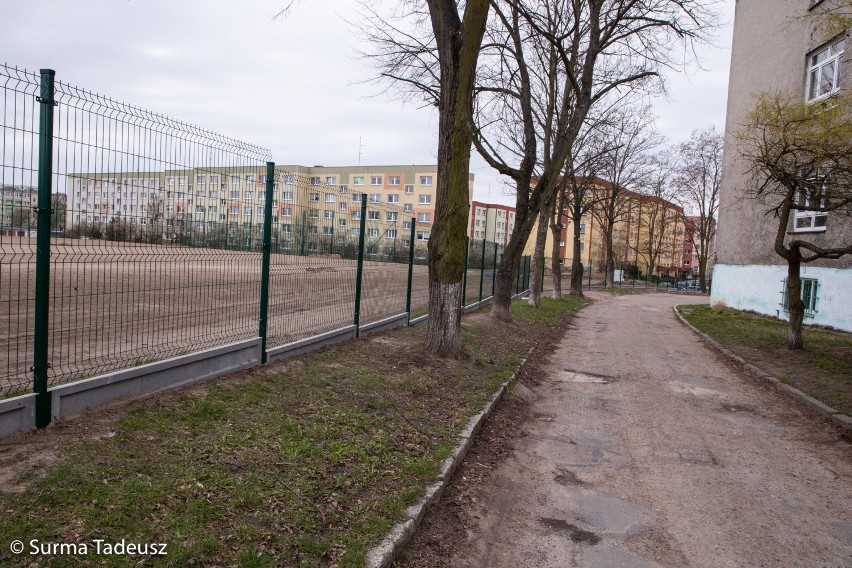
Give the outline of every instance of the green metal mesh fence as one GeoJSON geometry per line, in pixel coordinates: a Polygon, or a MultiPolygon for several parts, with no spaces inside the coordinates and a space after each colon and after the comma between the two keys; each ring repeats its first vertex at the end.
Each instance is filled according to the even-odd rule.
{"type": "MultiPolygon", "coordinates": [[[[320,179],[273,166],[268,150],[232,139],[59,82],[45,69],[40,75],[0,65],[3,93],[2,222],[0,226],[0,303],[5,330],[0,337],[0,399],[34,390],[44,399],[47,387],[261,336],[268,349],[349,326],[368,324],[406,313],[413,319],[428,312],[427,245],[433,214],[402,204],[394,191],[371,192],[371,188],[321,183],[320,179]],[[44,189],[54,191],[46,209],[44,189]]],[[[473,304],[494,294],[494,273],[503,248],[491,242],[470,241],[465,284],[465,303],[473,304]]],[[[37,423],[46,424],[49,401],[37,410],[37,423]]],[[[516,289],[529,280],[521,269],[516,289]]]]}

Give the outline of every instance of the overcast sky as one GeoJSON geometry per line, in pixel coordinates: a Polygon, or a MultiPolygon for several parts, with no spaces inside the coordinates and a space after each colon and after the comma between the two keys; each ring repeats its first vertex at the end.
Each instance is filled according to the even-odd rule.
{"type": "MultiPolygon", "coordinates": [[[[299,3],[286,19],[272,20],[281,7],[281,0],[2,0],[0,11],[0,51],[6,64],[37,72],[41,68],[54,68],[58,80],[210,130],[271,149],[276,164],[327,165],[357,165],[375,165],[435,163],[437,116],[433,109],[403,104],[380,93],[378,86],[364,83],[375,72],[356,56],[359,39],[350,22],[358,21],[357,0],[313,0],[299,3]]],[[[668,76],[669,96],[655,101],[659,131],[675,143],[686,139],[692,130],[715,126],[720,132],[724,126],[734,0],[723,0],[722,21],[726,23],[716,41],[718,48],[708,47],[700,53],[703,68],[668,76]]],[[[499,177],[474,155],[475,199],[513,204],[499,177]]]]}

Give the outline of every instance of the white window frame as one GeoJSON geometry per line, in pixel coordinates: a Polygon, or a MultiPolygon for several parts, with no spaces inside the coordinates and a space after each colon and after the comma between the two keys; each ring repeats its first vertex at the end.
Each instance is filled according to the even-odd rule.
{"type": "Polygon", "coordinates": [[[420,176],[419,180],[421,186],[431,186],[433,183],[433,176],[431,175],[422,175],[424,176],[420,176]]]}
{"type": "Polygon", "coordinates": [[[423,194],[419,195],[419,203],[422,204],[431,204],[431,194],[423,194]]]}
{"type": "Polygon", "coordinates": [[[831,96],[839,91],[842,61],[845,49],[845,36],[820,47],[809,55],[807,59],[807,75],[805,96],[806,102],[815,102],[831,96]],[[824,86],[822,79],[828,72],[832,73],[833,81],[831,86],[827,90],[823,90],[824,86]],[[824,59],[818,59],[824,55],[824,59]]]}
{"type": "Polygon", "coordinates": [[[380,176],[371,176],[371,181],[370,185],[373,186],[381,186],[382,182],[383,176],[379,175],[380,176]]]}

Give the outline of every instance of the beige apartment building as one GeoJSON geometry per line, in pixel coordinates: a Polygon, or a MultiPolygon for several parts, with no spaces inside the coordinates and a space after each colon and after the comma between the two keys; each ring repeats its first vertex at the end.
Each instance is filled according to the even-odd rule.
{"type": "MultiPolygon", "coordinates": [[[[69,176],[67,221],[70,228],[84,224],[104,225],[116,218],[144,232],[155,222],[171,228],[178,224],[198,230],[207,230],[223,225],[252,228],[263,224],[266,190],[266,170],[262,167],[179,169],[152,172],[77,173],[69,176]]],[[[312,232],[342,240],[357,233],[360,219],[362,194],[367,197],[369,221],[368,237],[408,240],[414,219],[415,238],[421,242],[429,239],[434,218],[437,169],[435,165],[339,167],[285,165],[277,167],[273,183],[272,224],[285,235],[305,226],[312,232]],[[380,229],[379,224],[387,224],[389,228],[380,229]]],[[[473,177],[471,173],[468,190],[472,195],[473,177]]]]}
{"type": "MultiPolygon", "coordinates": [[[[620,197],[620,213],[613,229],[613,240],[616,268],[620,270],[632,270],[635,274],[681,276],[684,250],[684,216],[682,207],[662,199],[622,189],[620,197]]],[[[590,212],[582,217],[580,225],[580,248],[581,260],[586,268],[591,267],[594,273],[604,272],[606,260],[604,230],[599,220],[600,216],[590,212]]],[[[573,221],[565,214],[562,218],[559,248],[560,252],[560,264],[570,266],[573,262],[573,248],[572,241],[574,233],[573,221]]],[[[546,266],[550,263],[553,240],[552,231],[548,229],[545,247],[546,266]]],[[[535,226],[524,250],[526,256],[534,253],[536,227],[535,226]]],[[[596,180],[596,184],[602,189],[611,187],[605,180],[596,180]]]]}
{"type": "MultiPolygon", "coordinates": [[[[846,0],[751,0],[737,2],[735,15],[725,137],[725,145],[711,302],[715,305],[724,305],[786,319],[786,262],[773,250],[778,221],[753,199],[744,199],[749,165],[744,163],[737,149],[737,133],[754,104],[755,94],[777,92],[798,97],[808,104],[831,100],[836,94],[849,89],[852,64],[849,53],[849,29],[839,29],[844,19],[826,19],[826,10],[833,10],[836,15],[852,18],[852,5],[846,0]]],[[[806,324],[819,324],[852,332],[852,256],[848,255],[837,260],[822,259],[803,266],[801,275],[806,324]]],[[[818,246],[836,246],[852,242],[852,218],[842,214],[814,211],[793,211],[787,232],[788,238],[802,237],[818,246]]]]}

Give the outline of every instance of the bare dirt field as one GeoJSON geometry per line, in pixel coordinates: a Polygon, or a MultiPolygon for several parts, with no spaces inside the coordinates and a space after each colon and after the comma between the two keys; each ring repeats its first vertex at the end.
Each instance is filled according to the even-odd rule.
{"type": "MultiPolygon", "coordinates": [[[[87,240],[56,239],[51,245],[50,288],[50,384],[61,383],[253,337],[258,335],[261,253],[87,240]]],[[[268,348],[351,324],[354,314],[356,262],[332,256],[271,255],[268,348]]],[[[8,239],[0,244],[0,377],[0,396],[30,391],[35,303],[35,239],[8,239]]],[[[364,266],[360,323],[365,324],[405,311],[408,265],[367,261],[364,266]]],[[[412,313],[425,312],[428,301],[427,267],[415,265],[412,287],[412,313]]]]}

